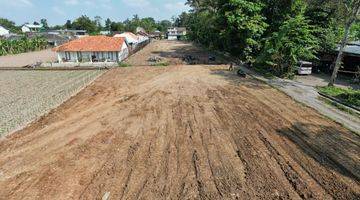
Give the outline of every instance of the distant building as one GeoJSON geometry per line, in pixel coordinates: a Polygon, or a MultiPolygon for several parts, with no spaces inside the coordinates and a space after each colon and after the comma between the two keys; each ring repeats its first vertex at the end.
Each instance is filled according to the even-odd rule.
{"type": "Polygon", "coordinates": [[[155,32],[150,33],[150,37],[156,39],[162,39],[163,35],[161,31],[157,30],[153,31],[155,32]]]}
{"type": "MultiPolygon", "coordinates": [[[[340,73],[343,72],[343,73],[358,72],[358,71],[360,67],[360,41],[351,41],[353,42],[348,42],[343,51],[342,67],[339,71],[340,73]]],[[[334,66],[334,63],[337,57],[340,47],[338,46],[334,51],[323,55],[322,55],[320,59],[322,71],[327,71],[331,73],[334,66]]]]}
{"type": "Polygon", "coordinates": [[[38,37],[42,37],[47,40],[48,44],[48,45],[53,46],[58,46],[70,41],[71,39],[75,39],[71,37],[54,31],[49,31],[47,32],[43,32],[33,33],[28,35],[29,38],[38,37]]]}
{"type": "Polygon", "coordinates": [[[114,38],[115,37],[99,36],[89,36],[74,40],[69,42],[55,48],[52,50],[57,52],[59,62],[116,62],[120,62],[126,58],[129,54],[129,50],[124,38],[120,37],[114,38]]]}
{"type": "Polygon", "coordinates": [[[76,38],[80,38],[83,37],[88,36],[87,31],[85,30],[71,30],[66,29],[62,30],[57,30],[55,31],[61,34],[76,38]]]}
{"type": "Polygon", "coordinates": [[[137,45],[139,43],[139,39],[138,36],[131,32],[125,32],[123,33],[114,35],[113,37],[121,37],[125,38],[127,43],[130,45],[137,45]]]}
{"type": "Polygon", "coordinates": [[[43,26],[42,25],[26,24],[21,27],[23,28],[21,28],[23,33],[39,32],[42,28],[43,30],[43,26]]]}
{"type": "Polygon", "coordinates": [[[168,40],[177,40],[182,39],[180,38],[184,36],[188,33],[187,32],[185,27],[172,27],[168,28],[167,32],[167,36],[168,40]]]}
{"type": "Polygon", "coordinates": [[[111,31],[100,31],[100,35],[111,35],[111,31]]]}
{"type": "Polygon", "coordinates": [[[144,43],[145,45],[148,40],[149,42],[149,37],[141,35],[135,35],[134,33],[130,32],[125,32],[123,33],[114,35],[113,37],[121,37],[125,38],[126,43],[129,45],[131,53],[132,52],[134,52],[138,50],[143,47],[144,43]]]}
{"type": "Polygon", "coordinates": [[[0,26],[0,36],[3,36],[11,34],[9,33],[11,32],[2,26],[0,26]]]}

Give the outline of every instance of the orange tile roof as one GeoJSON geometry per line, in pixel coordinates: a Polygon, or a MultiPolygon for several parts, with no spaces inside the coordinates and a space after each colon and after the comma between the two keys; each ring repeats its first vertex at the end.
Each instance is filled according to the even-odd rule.
{"type": "Polygon", "coordinates": [[[89,52],[99,51],[97,52],[112,51],[120,51],[122,47],[122,46],[125,42],[125,39],[121,37],[113,38],[115,37],[99,36],[88,36],[75,40],[71,41],[60,46],[53,48],[53,51],[62,52],[68,51],[72,52],[76,51],[89,52]]]}

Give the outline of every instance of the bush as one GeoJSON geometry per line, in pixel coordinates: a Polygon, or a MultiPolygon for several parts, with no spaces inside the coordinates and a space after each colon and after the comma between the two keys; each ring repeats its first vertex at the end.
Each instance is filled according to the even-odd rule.
{"type": "Polygon", "coordinates": [[[336,87],[331,86],[333,87],[321,87],[320,86],[319,91],[327,95],[331,96],[340,100],[344,102],[345,103],[358,107],[360,107],[360,90],[349,89],[345,89],[336,87]]]}
{"type": "Polygon", "coordinates": [[[165,62],[160,62],[152,64],[151,66],[169,66],[169,64],[166,60],[165,62]]]}
{"type": "Polygon", "coordinates": [[[18,40],[4,40],[0,39],[0,56],[11,54],[16,54],[40,50],[47,48],[47,42],[44,38],[40,37],[37,37],[29,39],[29,38],[24,37],[18,40]]]}
{"type": "Polygon", "coordinates": [[[127,63],[123,62],[119,62],[118,65],[118,67],[130,67],[131,65],[127,63]]]}

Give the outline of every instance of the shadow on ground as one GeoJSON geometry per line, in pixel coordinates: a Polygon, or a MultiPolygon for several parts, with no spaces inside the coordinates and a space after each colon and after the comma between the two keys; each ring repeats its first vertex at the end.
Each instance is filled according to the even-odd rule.
{"type": "Polygon", "coordinates": [[[349,131],[344,132],[335,127],[302,123],[299,122],[292,125],[292,127],[278,130],[277,132],[280,136],[285,137],[293,142],[300,149],[321,165],[331,170],[334,170],[345,176],[350,178],[358,182],[360,181],[360,162],[359,158],[360,152],[360,136],[349,131]]]}

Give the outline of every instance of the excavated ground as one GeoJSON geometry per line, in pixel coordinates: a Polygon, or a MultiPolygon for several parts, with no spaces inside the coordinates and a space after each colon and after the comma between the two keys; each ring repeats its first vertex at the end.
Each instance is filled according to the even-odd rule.
{"type": "Polygon", "coordinates": [[[351,132],[309,108],[297,103],[284,94],[265,84],[249,78],[242,79],[220,67],[197,66],[139,67],[113,69],[104,74],[88,87],[46,116],[22,130],[2,139],[0,143],[0,199],[103,199],[188,199],[360,199],[360,136],[351,132]]]}

